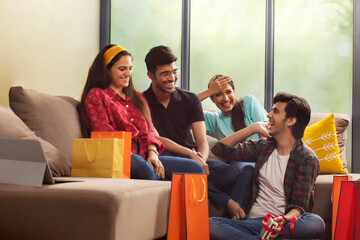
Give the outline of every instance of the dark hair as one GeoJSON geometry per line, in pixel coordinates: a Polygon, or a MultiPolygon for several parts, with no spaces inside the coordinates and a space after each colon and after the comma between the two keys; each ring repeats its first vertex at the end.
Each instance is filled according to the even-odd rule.
{"type": "Polygon", "coordinates": [[[231,111],[231,120],[234,131],[237,131],[242,129],[246,127],[247,126],[245,123],[245,114],[243,110],[243,100],[241,97],[240,99],[236,101],[232,110],[231,111]]]}
{"type": "Polygon", "coordinates": [[[285,108],[286,116],[286,118],[293,117],[295,117],[297,120],[292,129],[292,133],[295,139],[300,139],[303,137],[304,131],[310,120],[311,110],[311,109],[308,103],[304,98],[298,97],[288,93],[280,92],[279,91],[274,98],[274,104],[278,102],[286,102],[287,104],[285,108]]]}
{"type": "Polygon", "coordinates": [[[162,65],[169,64],[176,61],[177,57],[173,54],[170,48],[166,46],[161,45],[150,49],[145,58],[145,62],[147,67],[147,70],[152,73],[155,74],[156,70],[157,70],[157,66],[162,65]]]}
{"type": "MultiPolygon", "coordinates": [[[[84,87],[80,103],[78,109],[80,116],[82,131],[84,137],[89,137],[89,132],[87,118],[85,114],[84,107],[86,97],[90,89],[97,87],[102,89],[106,89],[112,83],[112,78],[110,72],[111,67],[123,56],[128,56],[132,57],[130,52],[126,51],[126,50],[119,53],[113,58],[107,66],[105,66],[104,61],[104,54],[106,50],[113,46],[115,46],[112,44],[104,47],[98,54],[95,58],[89,70],[87,80],[84,87]]],[[[150,121],[148,109],[147,109],[143,100],[139,96],[133,84],[132,78],[131,76],[128,86],[122,89],[123,93],[129,96],[130,100],[141,113],[142,113],[146,120],[149,131],[150,129],[150,121]]]]}
{"type": "MultiPolygon", "coordinates": [[[[245,120],[245,114],[243,110],[243,99],[241,98],[235,102],[234,106],[231,111],[231,121],[234,131],[237,131],[242,129],[246,127],[245,120]]],[[[231,89],[235,90],[235,88],[234,84],[232,80],[230,80],[229,85],[233,88],[231,89]]],[[[224,76],[225,75],[217,74],[219,75],[215,75],[213,80],[215,80],[220,77],[224,76]]]]}

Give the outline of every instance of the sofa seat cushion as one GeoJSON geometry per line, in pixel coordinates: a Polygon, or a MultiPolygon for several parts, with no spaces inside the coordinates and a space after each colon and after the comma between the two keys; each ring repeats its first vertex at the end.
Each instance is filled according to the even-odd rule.
{"type": "Polygon", "coordinates": [[[29,187],[16,185],[0,184],[0,239],[48,239],[87,240],[144,239],[155,239],[166,235],[167,220],[170,198],[170,192],[171,182],[121,179],[89,178],[66,178],[74,180],[81,180],[81,182],[62,183],[51,185],[45,185],[40,188],[29,187]]]}
{"type": "MultiPolygon", "coordinates": [[[[26,126],[19,117],[15,115],[11,109],[7,107],[0,106],[0,137],[9,138],[35,139],[40,141],[46,158],[48,162],[52,172],[53,176],[70,176],[70,163],[66,159],[64,155],[56,148],[52,145],[46,141],[35,135],[35,133],[26,126]]],[[[18,151],[15,148],[14,151],[18,151]]]]}
{"type": "Polygon", "coordinates": [[[72,140],[75,138],[82,138],[79,116],[76,108],[79,102],[70,97],[61,97],[53,96],[35,91],[25,89],[21,87],[11,87],[9,93],[9,103],[11,108],[20,119],[38,136],[52,144],[62,152],[69,162],[71,162],[72,148],[72,140]]]}

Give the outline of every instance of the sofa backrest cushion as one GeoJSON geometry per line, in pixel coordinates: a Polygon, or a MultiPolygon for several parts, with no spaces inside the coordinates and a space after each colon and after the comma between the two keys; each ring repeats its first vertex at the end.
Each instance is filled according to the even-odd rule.
{"type": "Polygon", "coordinates": [[[49,142],[61,151],[69,162],[71,162],[72,150],[72,142],[74,138],[82,138],[79,116],[76,108],[79,102],[70,97],[65,97],[53,96],[35,91],[25,89],[21,87],[11,87],[9,93],[9,102],[11,108],[15,113],[30,129],[34,131],[36,135],[49,142]]]}
{"type": "Polygon", "coordinates": [[[343,164],[340,158],[339,149],[337,138],[334,116],[334,114],[330,114],[330,115],[323,119],[311,125],[306,127],[302,140],[314,151],[317,156],[320,163],[320,174],[330,173],[331,174],[337,173],[340,174],[344,174],[348,173],[343,169],[343,164]]]}
{"type": "MultiPolygon", "coordinates": [[[[347,127],[349,126],[350,120],[350,116],[346,114],[338,113],[334,113],[334,117],[337,136],[337,142],[338,140],[340,158],[342,161],[343,165],[343,169],[348,172],[347,166],[346,153],[347,127]]],[[[313,113],[312,112],[310,121],[308,125],[311,125],[321,120],[330,115],[330,113],[313,113]]]]}
{"type": "Polygon", "coordinates": [[[26,126],[20,118],[14,114],[12,110],[8,107],[0,106],[0,137],[12,138],[35,139],[40,141],[45,154],[45,156],[50,166],[53,175],[57,177],[62,176],[70,176],[70,163],[66,159],[64,155],[56,148],[52,145],[46,141],[36,136],[34,132],[26,126]]]}

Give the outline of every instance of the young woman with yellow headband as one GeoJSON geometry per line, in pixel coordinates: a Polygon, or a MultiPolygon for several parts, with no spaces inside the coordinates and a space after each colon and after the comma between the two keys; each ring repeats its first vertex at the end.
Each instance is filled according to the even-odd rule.
{"type": "Polygon", "coordinates": [[[158,156],[164,151],[164,146],[160,141],[155,138],[154,128],[151,119],[150,111],[146,102],[140,93],[135,90],[132,80],[132,57],[130,53],[122,47],[117,45],[108,45],[99,52],[90,68],[85,86],[83,92],[80,105],[80,110],[83,124],[84,134],[88,135],[89,131],[125,131],[132,132],[131,178],[158,180],[161,179],[171,179],[172,172],[203,173],[202,166],[198,163],[189,159],[169,156],[158,156]]]}

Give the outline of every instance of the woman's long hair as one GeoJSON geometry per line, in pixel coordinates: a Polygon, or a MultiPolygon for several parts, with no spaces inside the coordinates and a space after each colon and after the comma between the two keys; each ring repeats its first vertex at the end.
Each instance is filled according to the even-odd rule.
{"type": "Polygon", "coordinates": [[[231,120],[234,131],[237,131],[242,129],[246,127],[245,120],[245,114],[243,110],[243,100],[241,97],[240,99],[236,101],[232,110],[231,111],[231,120]]]}
{"type": "MultiPolygon", "coordinates": [[[[236,101],[232,110],[231,111],[231,121],[234,131],[237,131],[242,129],[246,127],[245,120],[245,114],[243,110],[243,100],[241,97],[240,99],[236,101]]],[[[232,79],[229,83],[229,84],[232,88],[234,92],[235,91],[235,87],[233,82],[232,79]]],[[[216,75],[214,79],[215,80],[218,78],[224,76],[222,75],[216,75]]]]}
{"type": "MultiPolygon", "coordinates": [[[[88,128],[88,124],[87,117],[85,111],[85,100],[90,89],[97,87],[103,89],[105,89],[111,85],[112,79],[110,72],[111,67],[123,56],[128,56],[132,57],[130,53],[126,50],[119,53],[113,58],[107,66],[105,66],[104,61],[104,54],[106,50],[115,45],[107,45],[101,50],[94,60],[89,70],[87,80],[82,93],[81,101],[78,108],[81,124],[82,133],[84,137],[88,137],[91,134],[88,128]]],[[[131,76],[128,86],[122,89],[123,93],[129,96],[130,100],[141,113],[145,117],[149,132],[151,127],[150,121],[149,112],[144,102],[140,97],[133,84],[132,78],[131,76]]]]}

